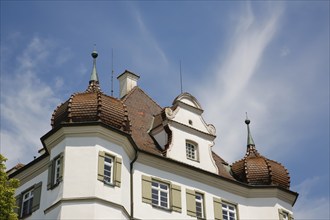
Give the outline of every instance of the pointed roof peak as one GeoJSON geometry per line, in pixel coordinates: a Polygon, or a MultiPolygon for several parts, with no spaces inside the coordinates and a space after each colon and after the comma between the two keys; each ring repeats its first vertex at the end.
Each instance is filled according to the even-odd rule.
{"type": "Polygon", "coordinates": [[[97,72],[96,67],[96,58],[98,57],[98,53],[95,49],[94,47],[94,49],[91,54],[91,55],[93,58],[93,67],[91,75],[90,82],[93,81],[97,82],[99,81],[97,72]]]}
{"type": "Polygon", "coordinates": [[[94,46],[94,49],[91,54],[91,55],[93,59],[93,66],[89,83],[89,85],[86,91],[92,92],[95,91],[100,91],[99,82],[99,80],[96,67],[96,58],[98,57],[98,53],[95,48],[95,44],[94,46]]]}
{"type": "Polygon", "coordinates": [[[247,112],[246,114],[246,118],[245,123],[247,126],[248,135],[247,140],[247,145],[248,147],[253,146],[255,146],[255,144],[251,134],[250,127],[249,128],[250,120],[248,119],[247,112]]]}

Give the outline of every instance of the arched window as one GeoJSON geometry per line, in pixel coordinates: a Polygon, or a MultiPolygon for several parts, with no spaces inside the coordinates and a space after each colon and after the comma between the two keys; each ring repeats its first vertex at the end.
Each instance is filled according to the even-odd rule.
{"type": "Polygon", "coordinates": [[[196,160],[197,162],[198,158],[198,148],[197,144],[191,141],[186,141],[186,155],[187,159],[196,160]]]}

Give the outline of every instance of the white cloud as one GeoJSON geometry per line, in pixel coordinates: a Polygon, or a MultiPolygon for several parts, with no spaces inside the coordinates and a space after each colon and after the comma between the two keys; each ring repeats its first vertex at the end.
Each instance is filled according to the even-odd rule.
{"type": "Polygon", "coordinates": [[[157,54],[161,57],[161,59],[166,65],[168,64],[168,60],[165,54],[161,48],[159,44],[156,39],[152,36],[151,32],[149,31],[142,18],[141,14],[137,11],[136,12],[136,19],[138,23],[142,36],[143,39],[147,40],[148,44],[145,45],[151,45],[153,50],[155,50],[157,54]]]}
{"type": "Polygon", "coordinates": [[[215,121],[215,125],[218,129],[218,137],[216,146],[220,146],[215,151],[228,160],[232,161],[243,156],[246,135],[244,125],[245,112],[248,112],[252,121],[252,127],[254,119],[262,117],[267,108],[265,104],[260,102],[250,94],[253,90],[252,86],[251,79],[257,71],[259,65],[262,61],[264,51],[273,38],[278,28],[280,17],[283,11],[281,7],[264,8],[270,12],[265,16],[261,18],[256,16],[253,12],[248,2],[243,12],[236,13],[241,15],[229,43],[228,50],[224,60],[219,61],[214,68],[215,75],[214,76],[215,80],[206,82],[205,88],[199,88],[200,91],[195,93],[197,94],[203,91],[204,96],[200,99],[205,101],[206,117],[210,118],[214,123],[214,118],[219,118],[219,120],[215,121]],[[248,110],[253,108],[252,115],[248,110]]]}
{"type": "Polygon", "coordinates": [[[38,77],[38,69],[46,62],[53,45],[51,41],[42,39],[38,37],[34,37],[24,50],[18,57],[18,65],[11,63],[5,63],[5,65],[10,65],[15,67],[10,69],[13,72],[3,72],[1,79],[1,116],[2,120],[1,131],[1,153],[5,155],[8,159],[6,168],[10,168],[19,162],[23,163],[27,163],[32,160],[34,155],[37,156],[37,150],[42,147],[40,137],[50,130],[50,123],[51,113],[53,109],[59,102],[50,86],[43,82],[38,77]]]}
{"type": "Polygon", "coordinates": [[[322,197],[317,197],[311,193],[314,191],[312,190],[319,186],[322,181],[327,181],[325,177],[316,176],[305,180],[298,185],[292,188],[300,193],[297,203],[294,208],[294,215],[295,219],[330,219],[329,210],[330,205],[329,200],[329,195],[324,194],[322,197]]]}

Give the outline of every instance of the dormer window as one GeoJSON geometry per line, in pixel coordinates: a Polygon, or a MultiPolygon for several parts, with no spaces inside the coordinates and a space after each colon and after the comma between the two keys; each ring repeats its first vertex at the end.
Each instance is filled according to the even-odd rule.
{"type": "Polygon", "coordinates": [[[195,143],[190,142],[186,142],[186,155],[187,159],[196,160],[197,162],[198,158],[197,144],[195,143]]]}

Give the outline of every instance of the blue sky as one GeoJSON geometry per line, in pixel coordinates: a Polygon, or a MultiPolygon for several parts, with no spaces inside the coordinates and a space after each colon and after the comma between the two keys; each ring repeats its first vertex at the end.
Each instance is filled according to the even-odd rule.
{"type": "Polygon", "coordinates": [[[214,151],[231,163],[243,157],[246,149],[245,111],[250,115],[252,132],[258,151],[266,157],[281,162],[290,171],[292,191],[298,191],[300,195],[294,209],[296,219],[329,219],[329,1],[163,1],[159,2],[101,1],[1,1],[1,153],[8,157],[7,168],[19,163],[29,163],[41,147],[40,137],[50,130],[51,114],[58,104],[67,100],[72,93],[86,90],[92,66],[91,52],[95,43],[99,54],[97,65],[102,90],[109,95],[111,90],[111,54],[113,49],[114,96],[118,96],[118,83],[115,77],[127,69],[140,75],[139,86],[163,107],[170,106],[173,100],[180,92],[180,59],[183,78],[183,89],[196,97],[202,105],[206,122],[214,124],[217,130],[217,137],[214,151]]]}

